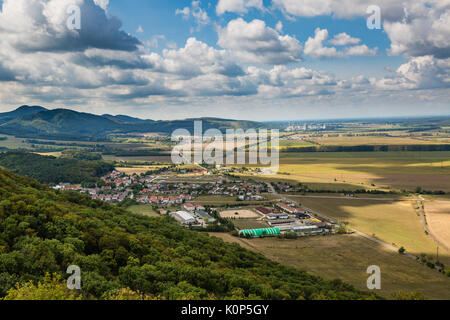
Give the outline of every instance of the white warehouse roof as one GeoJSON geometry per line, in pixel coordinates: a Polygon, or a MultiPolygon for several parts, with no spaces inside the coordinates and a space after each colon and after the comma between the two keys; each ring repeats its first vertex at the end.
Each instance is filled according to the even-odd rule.
{"type": "Polygon", "coordinates": [[[187,221],[191,220],[195,220],[195,217],[188,213],[184,211],[178,211],[174,213],[179,216],[183,219],[187,221]]]}

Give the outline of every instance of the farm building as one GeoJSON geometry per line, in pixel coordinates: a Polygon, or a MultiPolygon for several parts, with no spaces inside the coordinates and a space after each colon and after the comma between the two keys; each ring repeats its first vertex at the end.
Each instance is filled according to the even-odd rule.
{"type": "Polygon", "coordinates": [[[268,236],[273,236],[281,234],[281,233],[280,229],[276,228],[265,228],[261,229],[257,229],[241,230],[239,234],[241,235],[239,236],[245,236],[259,237],[268,236]]]}
{"type": "Polygon", "coordinates": [[[212,217],[206,212],[202,210],[198,210],[197,212],[196,210],[196,215],[205,221],[211,223],[215,222],[215,219],[212,217]]]}
{"type": "Polygon", "coordinates": [[[266,217],[270,220],[285,219],[289,219],[289,215],[287,214],[271,214],[266,217]]]}
{"type": "Polygon", "coordinates": [[[272,226],[284,224],[292,224],[296,222],[295,220],[289,219],[280,219],[278,220],[272,220],[268,222],[270,226],[271,225],[272,226]]]}
{"type": "Polygon", "coordinates": [[[196,223],[196,218],[187,212],[183,211],[178,211],[176,212],[171,214],[174,218],[176,220],[181,224],[184,225],[188,225],[196,223]]]}
{"type": "Polygon", "coordinates": [[[255,210],[256,211],[261,214],[267,215],[272,213],[272,210],[265,207],[256,207],[255,210]]]}
{"type": "Polygon", "coordinates": [[[292,207],[280,202],[281,203],[277,203],[276,206],[280,208],[282,210],[291,214],[293,214],[297,212],[296,208],[292,207]]]}
{"type": "Polygon", "coordinates": [[[315,233],[323,231],[318,227],[314,225],[311,226],[297,226],[292,228],[292,231],[296,232],[309,233],[315,233]]]}

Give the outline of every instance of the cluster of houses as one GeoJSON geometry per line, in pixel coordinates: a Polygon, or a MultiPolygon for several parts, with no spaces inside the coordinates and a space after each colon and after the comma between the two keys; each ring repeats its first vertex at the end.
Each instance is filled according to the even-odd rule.
{"type": "Polygon", "coordinates": [[[121,202],[128,198],[135,199],[139,203],[161,205],[165,206],[172,205],[179,205],[192,200],[201,195],[216,195],[236,197],[240,200],[250,201],[255,201],[266,200],[261,194],[268,191],[266,183],[230,182],[223,179],[216,182],[200,183],[172,182],[161,180],[158,181],[158,176],[148,175],[128,175],[119,171],[114,171],[101,178],[102,182],[101,186],[93,188],[85,188],[64,183],[59,184],[53,189],[62,190],[71,190],[78,191],[82,193],[89,194],[92,198],[108,202],[121,202]]]}

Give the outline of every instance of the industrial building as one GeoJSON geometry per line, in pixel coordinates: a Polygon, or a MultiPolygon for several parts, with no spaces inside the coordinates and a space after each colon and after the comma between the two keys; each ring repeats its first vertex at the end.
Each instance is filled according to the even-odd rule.
{"type": "Polygon", "coordinates": [[[315,233],[322,232],[322,231],[318,226],[314,225],[306,225],[304,226],[296,226],[292,228],[292,231],[296,232],[307,233],[315,233]]]}
{"type": "Polygon", "coordinates": [[[205,222],[212,223],[216,221],[216,219],[212,217],[206,212],[202,210],[197,210],[195,214],[200,218],[204,220],[205,222]]]}
{"type": "Polygon", "coordinates": [[[285,219],[289,219],[289,215],[287,214],[271,214],[266,217],[270,220],[285,219]]]}
{"type": "Polygon", "coordinates": [[[176,212],[171,214],[172,217],[181,224],[184,225],[188,225],[195,224],[196,222],[196,218],[187,212],[183,211],[178,211],[176,212]]]}
{"type": "Polygon", "coordinates": [[[297,209],[293,207],[292,207],[280,202],[281,203],[277,203],[276,206],[280,208],[282,210],[291,214],[295,214],[297,211],[297,209]]]}
{"type": "Polygon", "coordinates": [[[281,225],[294,224],[296,221],[292,219],[280,219],[276,220],[272,220],[268,222],[270,224],[268,225],[274,226],[281,225]]]}

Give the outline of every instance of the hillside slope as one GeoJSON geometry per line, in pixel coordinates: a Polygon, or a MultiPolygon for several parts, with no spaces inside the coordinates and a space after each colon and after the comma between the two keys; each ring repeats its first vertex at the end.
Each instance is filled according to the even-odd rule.
{"type": "Polygon", "coordinates": [[[202,121],[204,130],[212,128],[222,130],[239,128],[244,129],[261,127],[261,123],[249,121],[209,118],[190,119],[170,121],[163,121],[143,120],[121,115],[117,116],[107,115],[102,116],[65,109],[58,109],[50,110],[40,107],[22,107],[12,112],[4,113],[0,113],[0,133],[26,138],[40,138],[70,140],[96,140],[106,138],[109,134],[116,133],[164,133],[169,134],[178,129],[186,129],[193,132],[194,124],[195,121],[202,121]]]}
{"type": "Polygon", "coordinates": [[[340,281],[327,281],[290,267],[283,266],[236,245],[226,244],[222,240],[182,228],[170,218],[149,218],[135,215],[104,203],[92,200],[80,194],[67,192],[63,193],[46,189],[34,181],[0,169],[0,297],[4,297],[15,284],[30,281],[41,281],[46,273],[57,274],[67,278],[66,270],[69,265],[78,265],[82,272],[82,298],[103,298],[124,287],[158,298],[175,299],[247,299],[368,299],[377,298],[372,294],[358,291],[340,281]]]}
{"type": "Polygon", "coordinates": [[[39,106],[28,106],[24,105],[10,112],[2,113],[0,113],[0,124],[19,118],[25,116],[34,114],[40,112],[48,110],[44,108],[39,106]]]}

